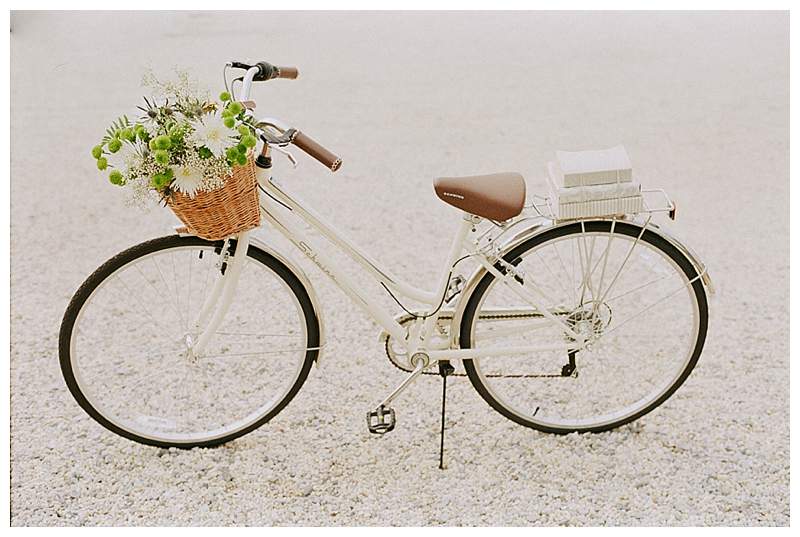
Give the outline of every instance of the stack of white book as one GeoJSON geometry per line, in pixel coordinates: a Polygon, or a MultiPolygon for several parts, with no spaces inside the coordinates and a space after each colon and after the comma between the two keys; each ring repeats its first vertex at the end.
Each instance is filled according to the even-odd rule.
{"type": "Polygon", "coordinates": [[[567,219],[622,215],[640,212],[643,204],[640,184],[633,181],[631,162],[623,145],[605,150],[573,152],[556,151],[556,161],[548,162],[548,174],[554,210],[558,219],[567,219]]]}

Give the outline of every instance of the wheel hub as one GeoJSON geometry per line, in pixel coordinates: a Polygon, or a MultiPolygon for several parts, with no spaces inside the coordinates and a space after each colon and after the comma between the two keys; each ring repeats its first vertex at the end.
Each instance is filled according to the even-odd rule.
{"type": "MultiPolygon", "coordinates": [[[[610,322],[611,318],[611,309],[606,303],[592,302],[588,302],[583,304],[571,312],[566,319],[568,325],[578,334],[582,336],[584,341],[590,343],[595,341],[600,338],[610,322]]],[[[574,341],[573,337],[568,340],[574,341]]]]}
{"type": "Polygon", "coordinates": [[[188,359],[190,363],[196,363],[198,358],[194,350],[194,340],[191,334],[185,333],[183,339],[183,343],[186,349],[184,355],[188,359]]]}

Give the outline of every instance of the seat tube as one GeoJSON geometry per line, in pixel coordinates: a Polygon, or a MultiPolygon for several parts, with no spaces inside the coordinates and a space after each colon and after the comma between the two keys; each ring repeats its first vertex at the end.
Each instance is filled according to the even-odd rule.
{"type": "Polygon", "coordinates": [[[437,295],[441,299],[435,306],[439,308],[437,313],[427,318],[421,335],[423,339],[428,339],[432,333],[440,312],[452,273],[453,267],[464,249],[464,241],[469,231],[473,227],[472,215],[468,214],[464,214],[459,227],[451,245],[446,262],[437,287],[437,295]]]}

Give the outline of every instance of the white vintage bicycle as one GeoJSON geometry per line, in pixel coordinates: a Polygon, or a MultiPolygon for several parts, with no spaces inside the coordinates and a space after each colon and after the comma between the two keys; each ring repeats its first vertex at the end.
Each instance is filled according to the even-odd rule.
{"type": "MultiPolygon", "coordinates": [[[[464,210],[440,277],[430,291],[403,283],[345,239],[271,175],[271,154],[293,143],[335,171],[342,161],[313,141],[277,119],[264,118],[258,121],[262,145],[257,161],[262,222],[289,239],[383,328],[381,340],[391,361],[409,375],[366,416],[370,432],[385,433],[395,428],[395,414],[390,403],[423,372],[446,376],[462,369],[482,398],[504,416],[524,426],[552,433],[605,431],[636,420],[666,401],[691,373],[703,349],[708,323],[707,291],[713,290],[706,268],[694,253],[651,221],[655,213],[675,210],[672,202],[628,216],[560,221],[549,215],[540,201],[526,207],[525,180],[513,173],[436,180],[436,192],[442,200],[464,210]],[[353,259],[391,295],[403,311],[395,317],[334,262],[305,230],[307,225],[353,259]],[[466,277],[457,273],[469,259],[478,267],[466,277]]],[[[216,243],[179,233],[144,242],[120,253],[99,267],[80,287],[68,306],[60,331],[60,364],[68,386],[80,406],[104,427],[127,438],[149,445],[184,448],[219,445],[252,431],[276,416],[296,395],[325,347],[323,320],[314,290],[300,266],[246,232],[216,243]]],[[[238,99],[247,102],[254,81],[296,74],[296,70],[233,62],[226,67],[244,69],[238,99]]]]}

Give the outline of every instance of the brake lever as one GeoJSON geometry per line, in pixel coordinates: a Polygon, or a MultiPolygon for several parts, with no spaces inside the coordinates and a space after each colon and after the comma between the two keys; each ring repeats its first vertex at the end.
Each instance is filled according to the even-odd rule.
{"type": "Polygon", "coordinates": [[[284,154],[291,163],[294,169],[298,168],[298,163],[292,153],[282,147],[282,146],[270,144],[270,148],[276,150],[281,153],[284,154]]]}

